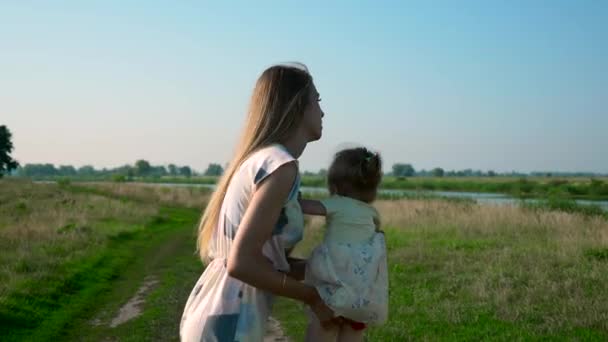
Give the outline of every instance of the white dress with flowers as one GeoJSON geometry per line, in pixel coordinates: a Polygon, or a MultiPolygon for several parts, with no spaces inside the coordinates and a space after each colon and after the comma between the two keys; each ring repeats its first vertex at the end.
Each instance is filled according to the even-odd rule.
{"type": "MultiPolygon", "coordinates": [[[[185,306],[180,326],[180,337],[182,341],[224,342],[247,341],[262,342],[265,333],[267,319],[270,313],[273,299],[271,294],[251,286],[228,275],[226,263],[232,243],[256,186],[264,179],[282,165],[296,160],[280,145],[272,145],[256,152],[245,161],[232,178],[222,205],[218,225],[212,236],[209,246],[211,261],[196,283],[185,306]]],[[[300,206],[297,198],[300,182],[298,178],[295,182],[270,238],[263,246],[263,254],[273,265],[277,271],[288,272],[290,268],[286,258],[286,250],[291,248],[302,238],[304,222],[300,206]]]]}
{"type": "Polygon", "coordinates": [[[384,234],[376,231],[375,218],[378,219],[378,212],[371,205],[348,197],[334,196],[320,201],[326,209],[327,227],[323,242],[313,250],[307,264],[305,282],[315,286],[326,304],[333,309],[336,314],[362,323],[380,324],[386,321],[388,314],[388,279],[385,238],[384,234]]]}

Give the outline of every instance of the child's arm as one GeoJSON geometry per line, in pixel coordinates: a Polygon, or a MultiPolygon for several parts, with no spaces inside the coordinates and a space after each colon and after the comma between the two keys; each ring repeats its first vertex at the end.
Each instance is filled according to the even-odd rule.
{"type": "Polygon", "coordinates": [[[299,201],[302,211],[304,214],[325,216],[326,214],[326,209],[320,201],[315,200],[311,200],[301,199],[300,197],[299,201]]]}
{"type": "Polygon", "coordinates": [[[381,227],[381,223],[380,218],[378,213],[375,213],[377,214],[373,217],[373,221],[374,223],[376,228],[376,232],[383,233],[385,232],[380,229],[381,227]]]}
{"type": "Polygon", "coordinates": [[[374,219],[374,223],[376,227],[376,232],[381,233],[385,234],[384,233],[384,231],[380,229],[380,227],[381,225],[379,220],[376,216],[374,219]]]}

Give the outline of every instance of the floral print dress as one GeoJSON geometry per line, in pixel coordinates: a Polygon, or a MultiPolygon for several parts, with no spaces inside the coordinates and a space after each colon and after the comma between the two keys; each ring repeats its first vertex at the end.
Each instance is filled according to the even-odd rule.
{"type": "MultiPolygon", "coordinates": [[[[238,341],[263,341],[267,319],[271,311],[272,295],[229,276],[227,272],[226,262],[232,243],[256,186],[264,179],[282,165],[296,160],[287,151],[283,146],[276,144],[255,152],[244,162],[232,178],[222,205],[218,225],[212,236],[209,247],[211,261],[196,283],[186,303],[180,325],[180,337],[182,341],[207,341],[211,342],[238,341]]],[[[263,246],[263,254],[273,265],[276,270],[283,272],[290,271],[285,252],[302,239],[304,221],[299,203],[297,199],[300,181],[298,177],[295,182],[270,238],[263,246]]]]}
{"type": "Polygon", "coordinates": [[[379,221],[376,209],[369,204],[350,198],[335,195],[321,201],[326,210],[327,224],[323,242],[313,250],[306,267],[305,282],[316,287],[324,302],[333,309],[336,315],[345,317],[358,322],[374,324],[380,324],[386,321],[388,314],[388,280],[386,246],[384,234],[376,231],[375,222],[379,221]]]}

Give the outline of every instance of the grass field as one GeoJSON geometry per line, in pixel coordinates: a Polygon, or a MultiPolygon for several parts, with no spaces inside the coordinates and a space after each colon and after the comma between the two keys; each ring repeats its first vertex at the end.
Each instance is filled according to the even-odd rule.
{"type": "MultiPolygon", "coordinates": [[[[492,193],[497,193],[524,198],[552,198],[573,199],[608,200],[608,177],[524,177],[518,178],[508,177],[401,177],[384,176],[380,188],[387,189],[425,191],[446,191],[492,193]]],[[[215,184],[218,178],[210,176],[187,177],[160,177],[154,178],[150,177],[136,178],[131,181],[151,183],[200,184],[215,184]]],[[[301,185],[311,187],[326,187],[326,178],[317,176],[303,176],[301,185]]],[[[83,178],[73,178],[74,181],[89,181],[94,179],[83,178]]],[[[111,177],[95,179],[101,181],[111,181],[111,177]]],[[[57,180],[65,179],[60,177],[46,179],[57,180]]]]}
{"type": "Polygon", "coordinates": [[[179,315],[196,278],[202,272],[202,266],[194,253],[194,236],[195,226],[208,195],[203,189],[173,189],[168,192],[162,189],[121,185],[69,186],[8,181],[0,181],[0,277],[0,334],[2,341],[111,340],[131,341],[158,340],[178,340],[179,315]],[[151,291],[141,316],[115,328],[109,327],[110,320],[145,281],[153,277],[156,285],[151,291]]]}
{"type": "MultiPolygon", "coordinates": [[[[124,183],[81,184],[37,184],[25,181],[0,180],[0,335],[3,341],[118,341],[176,341],[180,315],[190,290],[202,271],[202,266],[194,252],[194,231],[202,208],[209,195],[207,190],[194,188],[172,188],[124,183]],[[141,315],[116,327],[110,326],[119,309],[147,282],[155,284],[146,293],[141,315]]],[[[389,250],[390,294],[390,319],[385,325],[368,329],[367,336],[370,341],[436,340],[538,340],[608,340],[608,219],[603,215],[554,206],[527,207],[478,205],[472,202],[429,198],[376,202],[381,213],[389,250]]],[[[304,307],[290,300],[279,299],[273,312],[294,341],[302,340],[305,324],[304,307]]],[[[306,256],[323,235],[323,220],[308,220],[304,241],[297,246],[295,255],[306,256]]]]}
{"type": "MultiPolygon", "coordinates": [[[[604,200],[608,199],[608,181],[607,177],[591,178],[574,178],[540,177],[513,178],[507,177],[418,177],[400,178],[387,176],[382,179],[381,187],[385,189],[395,189],[425,191],[451,191],[507,194],[516,197],[529,198],[533,197],[542,198],[549,197],[579,199],[604,200]]],[[[305,186],[325,186],[325,179],[321,177],[304,177],[301,183],[305,186]]]]}
{"type": "MultiPolygon", "coordinates": [[[[608,340],[608,249],[608,222],[604,217],[553,211],[540,211],[508,206],[482,206],[446,201],[427,200],[423,201],[383,201],[376,203],[383,217],[389,252],[390,292],[390,317],[387,324],[369,329],[367,336],[370,341],[438,340],[532,340],[608,340]]],[[[306,322],[301,305],[289,300],[281,299],[275,308],[275,313],[296,341],[302,340],[306,322]]],[[[322,221],[314,220],[310,224],[305,240],[295,252],[304,258],[322,235],[322,221]]]]}
{"type": "MultiPolygon", "coordinates": [[[[525,198],[538,197],[543,198],[548,197],[577,199],[608,200],[608,177],[591,178],[585,177],[527,177],[523,178],[503,177],[415,177],[403,178],[387,176],[382,179],[381,187],[385,189],[395,189],[425,191],[454,191],[465,192],[498,193],[525,198]]],[[[185,183],[213,184],[217,181],[217,177],[197,177],[195,178],[171,178],[145,179],[144,182],[162,182],[185,183]]],[[[312,187],[326,187],[326,181],[325,177],[305,176],[302,180],[302,185],[312,187]]]]}

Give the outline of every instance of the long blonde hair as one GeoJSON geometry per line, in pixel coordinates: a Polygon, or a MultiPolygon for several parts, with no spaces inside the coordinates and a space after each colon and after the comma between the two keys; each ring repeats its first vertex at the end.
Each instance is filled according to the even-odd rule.
{"type": "Polygon", "coordinates": [[[203,261],[208,259],[208,245],[218,223],[221,207],[229,184],[233,176],[243,162],[254,152],[271,144],[283,142],[292,135],[301,122],[303,113],[309,102],[312,83],[312,78],[304,64],[291,64],[289,65],[275,65],[265,70],[257,80],[251,99],[247,117],[242,135],[233,158],[218,183],[215,191],[211,197],[203,214],[198,228],[197,249],[203,261]]]}

